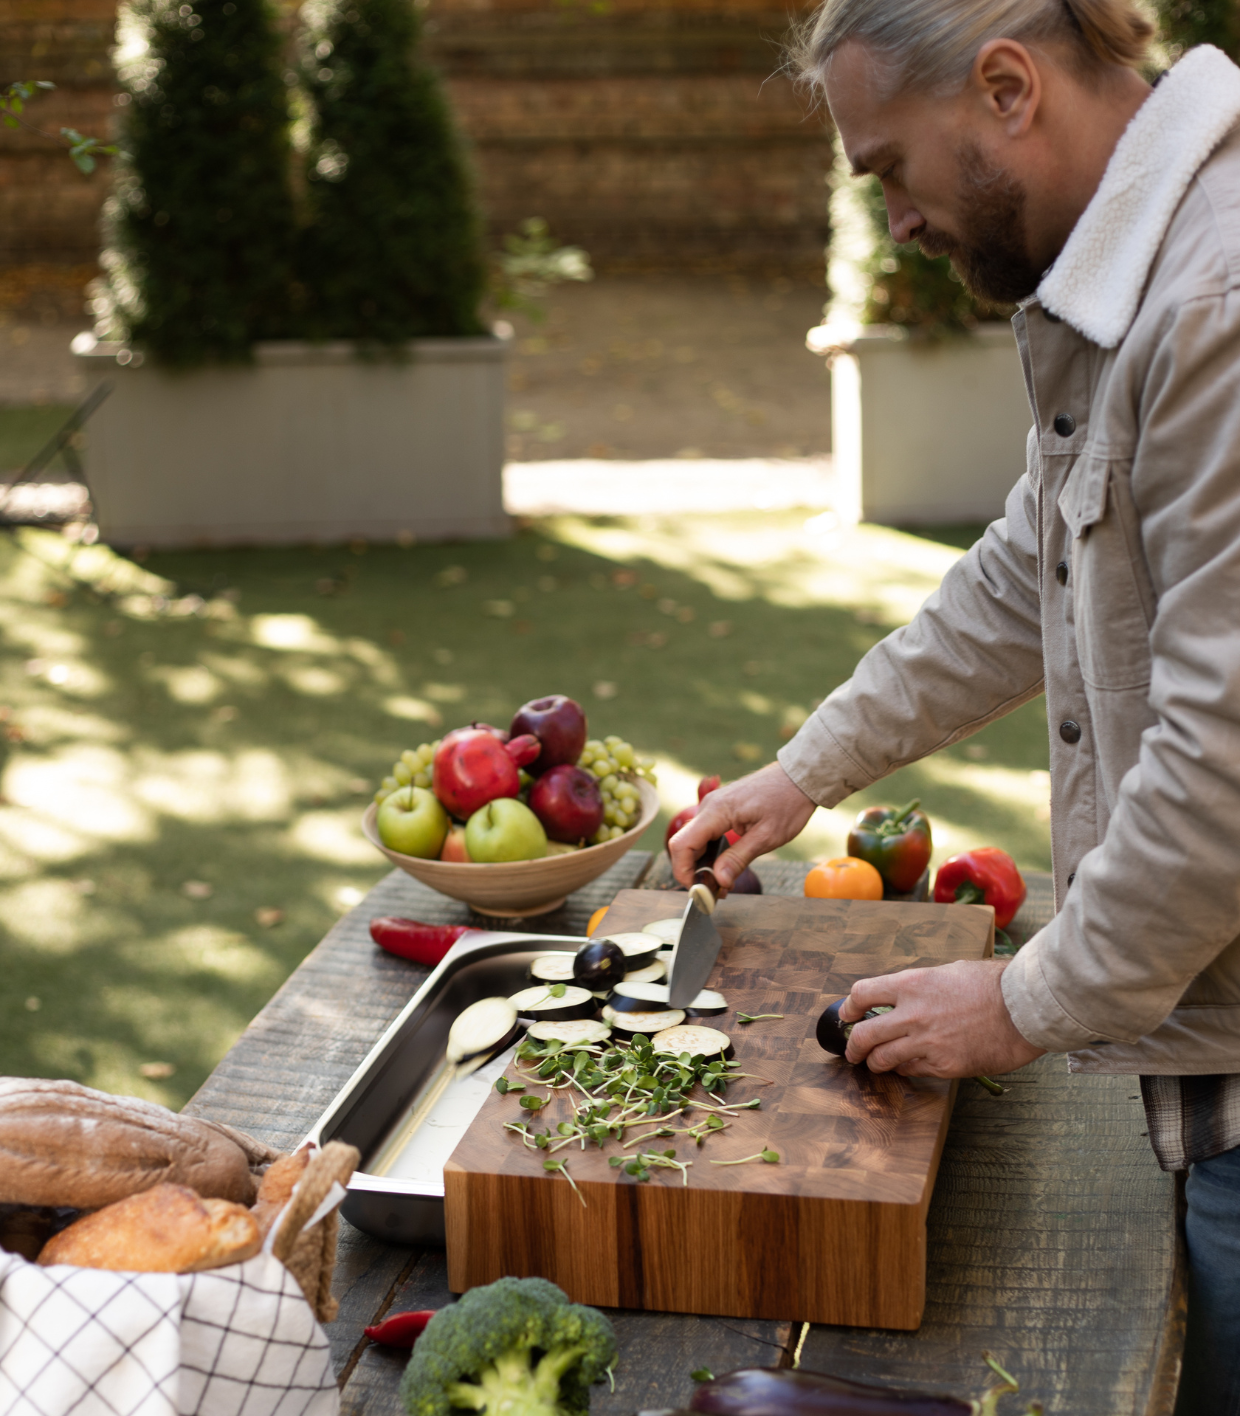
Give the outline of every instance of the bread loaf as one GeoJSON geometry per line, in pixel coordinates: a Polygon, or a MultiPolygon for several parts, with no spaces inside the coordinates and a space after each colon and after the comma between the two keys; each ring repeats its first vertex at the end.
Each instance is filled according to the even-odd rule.
{"type": "Polygon", "coordinates": [[[38,1258],[40,1265],[68,1264],[82,1267],[124,1271],[189,1273],[242,1261],[258,1253],[262,1240],[257,1222],[245,1206],[218,1199],[202,1199],[185,1185],[161,1184],[110,1205],[75,1222],[45,1244],[38,1258]]]}
{"type": "Polygon", "coordinates": [[[308,1144],[294,1154],[279,1156],[268,1168],[263,1176],[252,1212],[264,1237],[291,1197],[294,1189],[304,1174],[315,1148],[308,1144]]]}
{"type": "Polygon", "coordinates": [[[177,1114],[152,1103],[109,1095],[68,1081],[0,1077],[0,1203],[66,1206],[89,1209],[108,1205],[164,1182],[189,1186],[201,1196],[251,1204],[257,1187],[250,1169],[250,1157],[227,1128],[177,1114]]]}

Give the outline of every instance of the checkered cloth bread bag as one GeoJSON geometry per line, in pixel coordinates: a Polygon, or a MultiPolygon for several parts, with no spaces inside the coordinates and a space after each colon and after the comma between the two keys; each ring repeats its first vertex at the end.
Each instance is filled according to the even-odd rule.
{"type": "Polygon", "coordinates": [[[332,1143],[315,1156],[269,1234],[263,1252],[242,1263],[191,1274],[124,1273],[62,1265],[42,1267],[16,1254],[0,1251],[0,1416],[289,1416],[338,1416],[339,1400],[327,1339],[315,1314],[333,1311],[330,1288],[335,1246],[336,1210],[358,1156],[353,1148],[332,1143]]]}

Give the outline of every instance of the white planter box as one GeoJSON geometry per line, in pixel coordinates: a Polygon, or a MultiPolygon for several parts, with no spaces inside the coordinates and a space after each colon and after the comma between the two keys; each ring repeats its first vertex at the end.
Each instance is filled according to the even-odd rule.
{"type": "Polygon", "coordinates": [[[966,337],[923,345],[893,327],[870,327],[832,351],[832,406],[834,462],[842,515],[873,522],[914,525],[988,521],[1001,515],[1007,494],[1025,470],[1025,442],[1031,420],[1014,333],[1006,323],[985,324],[966,337]]]}
{"type": "Polygon", "coordinates": [[[256,346],[253,366],[176,372],[160,369],[122,346],[101,344],[78,354],[94,375],[108,378],[114,390],[88,424],[85,467],[102,539],[113,545],[162,547],[339,542],[356,537],[378,540],[499,537],[511,530],[502,503],[504,342],[485,337],[412,341],[405,362],[359,360],[350,344],[267,343],[256,346]]]}

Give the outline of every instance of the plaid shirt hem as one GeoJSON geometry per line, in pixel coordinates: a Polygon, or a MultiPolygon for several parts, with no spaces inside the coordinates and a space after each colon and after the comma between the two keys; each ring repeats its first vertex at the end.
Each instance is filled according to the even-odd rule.
{"type": "Polygon", "coordinates": [[[1177,1171],[1240,1146],[1240,1073],[1202,1076],[1140,1076],[1141,1092],[1149,1130],[1149,1138],[1160,1166],[1165,1170],[1177,1171]]]}

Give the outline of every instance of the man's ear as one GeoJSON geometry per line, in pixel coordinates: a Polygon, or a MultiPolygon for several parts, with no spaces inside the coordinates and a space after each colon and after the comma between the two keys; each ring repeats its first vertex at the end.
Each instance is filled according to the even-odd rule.
{"type": "Polygon", "coordinates": [[[979,51],[971,71],[968,85],[988,118],[1000,124],[1006,136],[1012,138],[1023,136],[1030,128],[1042,97],[1042,78],[1038,66],[1029,50],[1017,41],[1001,38],[986,43],[979,51]]]}

